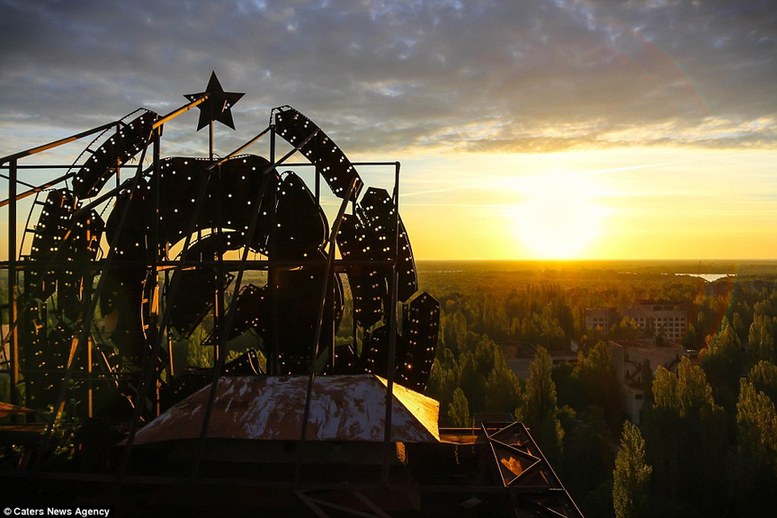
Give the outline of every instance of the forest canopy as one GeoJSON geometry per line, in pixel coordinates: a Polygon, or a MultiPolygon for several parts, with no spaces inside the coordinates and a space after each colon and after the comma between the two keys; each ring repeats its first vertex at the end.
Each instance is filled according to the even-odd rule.
{"type": "Polygon", "coordinates": [[[441,426],[473,426],[480,416],[511,415],[525,422],[587,516],[753,516],[776,505],[777,455],[774,439],[777,434],[777,264],[765,262],[748,264],[670,262],[592,263],[424,262],[419,264],[420,285],[440,300],[442,313],[439,345],[427,393],[441,401],[441,426]],[[644,365],[641,384],[645,398],[638,425],[630,423],[622,406],[623,380],[617,378],[607,341],[638,338],[655,340],[658,346],[676,346],[683,354],[671,365],[644,365]],[[624,314],[627,308],[646,301],[669,302],[687,314],[687,328],[678,345],[666,342],[651,329],[641,329],[624,314]],[[586,326],[586,313],[595,308],[611,308],[615,316],[610,327],[593,329],[586,326]],[[709,282],[697,274],[721,273],[719,281],[709,282]]]}

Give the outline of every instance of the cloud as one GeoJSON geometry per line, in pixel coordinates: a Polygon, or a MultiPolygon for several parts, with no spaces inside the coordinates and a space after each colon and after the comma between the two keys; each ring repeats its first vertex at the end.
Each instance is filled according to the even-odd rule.
{"type": "Polygon", "coordinates": [[[570,0],[512,2],[494,1],[332,1],[305,2],[242,0],[227,2],[1,0],[3,29],[0,33],[0,132],[3,154],[37,143],[19,141],[38,127],[62,135],[115,119],[141,106],[164,112],[184,103],[183,94],[202,90],[212,69],[227,90],[248,93],[234,109],[238,132],[224,137],[225,145],[235,145],[266,125],[271,107],[289,103],[319,123],[348,153],[382,153],[423,147],[470,151],[551,151],[578,147],[644,144],[775,147],[777,132],[777,12],[765,1],[592,1],[570,0]]]}

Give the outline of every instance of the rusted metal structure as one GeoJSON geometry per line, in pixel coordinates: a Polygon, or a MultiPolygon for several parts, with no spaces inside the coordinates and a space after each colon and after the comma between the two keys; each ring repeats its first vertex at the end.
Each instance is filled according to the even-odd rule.
{"type": "Polygon", "coordinates": [[[269,125],[225,157],[214,157],[214,122],[234,128],[230,109],[244,94],[224,91],[214,73],[204,92],[186,95],[188,102],[165,116],[141,109],[120,120],[0,159],[9,194],[0,204],[7,211],[8,259],[1,264],[7,275],[8,300],[4,306],[3,361],[10,383],[8,414],[14,422],[0,430],[5,446],[23,445],[13,450],[21,470],[12,471],[11,483],[21,495],[46,493],[64,499],[112,503],[116,508],[163,512],[171,508],[219,506],[237,511],[266,508],[326,517],[328,513],[377,516],[429,512],[432,506],[450,507],[451,515],[480,511],[514,516],[521,508],[572,516],[580,514],[525,428],[516,423],[446,432],[437,429],[438,402],[424,396],[438,336],[439,305],[429,294],[419,293],[412,247],[399,213],[399,162],[353,163],[315,123],[290,106],[273,108],[269,125]],[[163,128],[194,107],[201,111],[197,130],[209,127],[208,157],[163,157],[163,128]],[[25,163],[66,143],[93,138],[72,165],[25,163]],[[366,188],[359,171],[374,168],[391,172],[392,189],[366,188]],[[55,171],[54,178],[33,184],[22,179],[28,171],[55,171]],[[181,343],[208,361],[199,366],[182,361],[181,343]],[[76,456],[61,466],[53,453],[65,450],[76,456]],[[19,211],[27,202],[30,215],[19,233],[19,211]],[[127,493],[152,495],[151,505],[128,498],[127,493]],[[248,502],[246,486],[265,496],[248,502]],[[211,489],[207,506],[200,501],[202,487],[211,489]],[[330,224],[322,199],[331,199],[330,224]],[[263,145],[265,154],[246,154],[263,145]]]}

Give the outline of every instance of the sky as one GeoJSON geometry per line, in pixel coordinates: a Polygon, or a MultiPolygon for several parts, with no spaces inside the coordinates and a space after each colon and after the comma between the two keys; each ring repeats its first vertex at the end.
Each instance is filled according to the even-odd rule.
{"type": "MultiPolygon", "coordinates": [[[[5,155],[115,120],[142,106],[165,114],[186,102],[184,94],[203,91],[213,70],[226,90],[246,93],[232,110],[236,128],[216,127],[216,153],[226,154],[267,126],[272,107],[290,104],[316,122],[353,160],[401,161],[400,208],[417,259],[777,259],[777,11],[772,0],[669,0],[377,1],[110,1],[0,0],[0,155],[5,155]]],[[[207,154],[207,131],[196,132],[196,110],[165,126],[164,156],[207,154]]],[[[367,185],[385,183],[385,173],[360,170],[367,185]]],[[[54,153],[76,156],[83,146],[54,153]]]]}

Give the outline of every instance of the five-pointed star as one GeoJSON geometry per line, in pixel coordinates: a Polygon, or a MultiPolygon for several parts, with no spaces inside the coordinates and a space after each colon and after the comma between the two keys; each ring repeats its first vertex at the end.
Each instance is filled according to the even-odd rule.
{"type": "Polygon", "coordinates": [[[213,121],[218,121],[235,130],[235,127],[230,109],[245,93],[225,92],[216,76],[215,72],[212,73],[205,92],[184,95],[189,101],[193,101],[207,95],[207,100],[197,106],[200,110],[200,114],[197,131],[208,125],[213,121]]]}

